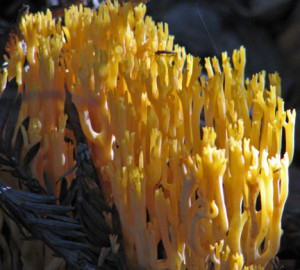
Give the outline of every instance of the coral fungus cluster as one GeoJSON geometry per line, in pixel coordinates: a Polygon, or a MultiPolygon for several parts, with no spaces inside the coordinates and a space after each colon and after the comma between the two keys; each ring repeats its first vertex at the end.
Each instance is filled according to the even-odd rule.
{"type": "Polygon", "coordinates": [[[29,135],[23,132],[27,149],[41,140],[41,148],[31,167],[34,176],[42,180],[43,171],[47,172],[55,187],[55,181],[73,166],[73,146],[64,140],[65,136],[72,136],[65,127],[67,117],[64,113],[65,87],[70,91],[79,114],[81,125],[86,136],[97,168],[103,179],[101,185],[107,201],[115,203],[119,212],[124,238],[124,248],[130,269],[206,269],[213,263],[215,269],[262,269],[275,256],[279,248],[281,232],[281,218],[288,191],[288,168],[293,156],[295,111],[285,111],[283,101],[280,97],[280,79],[277,73],[268,76],[269,86],[265,86],[265,72],[255,75],[250,79],[244,79],[245,51],[243,47],[233,52],[232,63],[226,53],[222,53],[222,64],[215,58],[205,60],[206,76],[201,75],[200,59],[185,52],[184,48],[173,44],[174,37],[169,35],[167,24],[157,23],[145,14],[147,9],[143,4],[133,7],[131,3],[106,2],[102,2],[97,11],[74,6],[67,10],[63,19],[53,19],[50,12],[25,15],[20,22],[21,35],[12,35],[7,47],[8,68],[1,73],[1,86],[3,90],[7,79],[15,78],[24,97],[19,123],[29,115],[30,119],[29,135]],[[283,127],[286,145],[285,154],[281,157],[282,131],[283,127]],[[205,122],[205,127],[200,126],[200,118],[205,122]]]}

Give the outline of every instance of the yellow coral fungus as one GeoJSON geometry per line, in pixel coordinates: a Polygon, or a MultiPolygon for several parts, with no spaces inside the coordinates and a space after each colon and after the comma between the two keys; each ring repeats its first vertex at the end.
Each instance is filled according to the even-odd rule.
{"type": "Polygon", "coordinates": [[[208,78],[201,76],[200,59],[191,55],[186,55],[184,48],[173,44],[173,37],[168,34],[168,25],[160,23],[156,25],[150,17],[145,16],[146,9],[144,4],[133,7],[132,3],[102,2],[97,11],[73,6],[64,13],[64,24],[51,18],[51,12],[25,15],[19,25],[28,49],[24,52],[15,36],[8,45],[8,69],[1,78],[1,85],[3,89],[8,72],[8,78],[16,77],[20,91],[24,92],[25,100],[22,107],[22,117],[29,115],[31,119],[29,143],[33,144],[38,140],[42,141],[42,150],[34,162],[32,170],[36,176],[46,169],[54,183],[60,175],[72,166],[72,147],[64,142],[66,120],[63,107],[65,86],[70,90],[79,113],[80,120],[98,170],[103,176],[103,185],[107,201],[113,201],[118,208],[124,236],[124,247],[130,269],[207,269],[212,262],[216,269],[262,269],[278,252],[281,233],[281,217],[288,192],[288,167],[293,157],[295,112],[284,111],[283,101],[280,97],[280,79],[277,73],[269,76],[270,86],[266,89],[264,72],[245,80],[244,69],[246,61],[244,47],[234,51],[231,62],[226,52],[222,54],[222,64],[216,58],[204,60],[208,78]],[[286,154],[281,159],[282,128],[285,129],[286,154]],[[162,241],[165,255],[158,259],[157,246],[162,241]],[[162,50],[175,51],[172,55],[152,53],[162,50]],[[200,117],[204,113],[205,126],[201,132],[200,117]],[[57,98],[44,99],[50,93],[57,98]],[[24,66],[25,56],[29,65],[24,66]]]}

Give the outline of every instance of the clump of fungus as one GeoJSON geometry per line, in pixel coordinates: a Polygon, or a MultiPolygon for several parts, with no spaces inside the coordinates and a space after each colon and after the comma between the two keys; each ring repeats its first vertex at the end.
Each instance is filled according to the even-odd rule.
{"type": "Polygon", "coordinates": [[[43,171],[47,172],[55,187],[56,180],[73,166],[73,145],[64,141],[69,132],[65,127],[67,117],[64,113],[65,87],[70,91],[78,111],[82,128],[92,152],[93,160],[103,177],[101,185],[107,201],[115,203],[119,212],[124,238],[124,248],[130,269],[206,269],[213,263],[215,269],[263,269],[276,254],[280,244],[282,211],[288,194],[288,168],[293,156],[295,111],[285,111],[283,101],[280,97],[280,78],[277,73],[270,75],[268,90],[265,84],[265,71],[255,75],[250,79],[244,79],[245,51],[243,47],[233,52],[232,63],[226,53],[222,53],[222,64],[215,58],[205,58],[206,77],[201,75],[200,59],[186,53],[184,48],[173,44],[174,37],[169,35],[167,24],[155,24],[151,18],[145,15],[146,9],[144,3],[133,7],[131,3],[102,2],[97,11],[73,6],[66,10],[63,20],[53,19],[50,12],[25,15],[21,20],[20,29],[26,49],[22,45],[19,36],[12,35],[7,47],[7,70],[2,70],[1,85],[3,91],[7,81],[15,77],[24,98],[18,127],[26,116],[30,116],[29,134],[23,133],[27,150],[41,140],[41,148],[31,167],[34,176],[41,179],[43,171]],[[285,154],[281,158],[282,127],[284,130],[286,146],[285,154]],[[158,246],[163,246],[163,254],[158,254],[158,246]],[[205,127],[200,126],[200,117],[205,121],[205,127]],[[170,50],[172,54],[156,53],[170,50]]]}

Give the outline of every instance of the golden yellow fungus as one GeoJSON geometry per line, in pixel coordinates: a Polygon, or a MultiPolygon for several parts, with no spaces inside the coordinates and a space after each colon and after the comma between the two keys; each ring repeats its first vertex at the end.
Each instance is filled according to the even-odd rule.
{"type": "Polygon", "coordinates": [[[143,4],[133,7],[131,3],[102,2],[97,11],[73,6],[65,12],[64,21],[51,19],[51,12],[25,15],[20,24],[27,50],[24,51],[17,36],[12,36],[7,48],[9,54],[6,60],[10,68],[1,75],[1,86],[3,90],[7,78],[17,77],[20,92],[25,92],[20,123],[28,114],[31,119],[27,149],[41,139],[42,147],[32,167],[34,175],[41,179],[44,170],[49,174],[53,183],[73,165],[72,146],[64,142],[66,117],[63,112],[65,84],[73,95],[79,114],[82,127],[87,138],[98,170],[103,176],[103,185],[107,201],[114,201],[119,211],[124,237],[124,247],[130,269],[206,269],[210,263],[214,263],[215,269],[262,269],[277,254],[281,233],[281,217],[288,192],[288,168],[293,156],[295,111],[284,111],[283,101],[280,97],[280,79],[277,73],[269,76],[270,86],[265,86],[265,73],[256,74],[250,79],[244,79],[244,69],[246,61],[244,48],[234,51],[231,62],[226,52],[222,54],[222,64],[216,58],[204,60],[208,79],[201,75],[200,59],[185,52],[184,48],[173,44],[173,37],[168,34],[168,25],[160,23],[156,25],[150,17],[145,16],[146,8],[143,4]],[[286,153],[280,158],[283,127],[285,131],[286,153]],[[162,241],[166,255],[158,260],[157,246],[162,241]],[[201,138],[200,117],[204,113],[205,126],[201,138]],[[163,50],[174,51],[171,55],[150,53],[163,50]]]}

